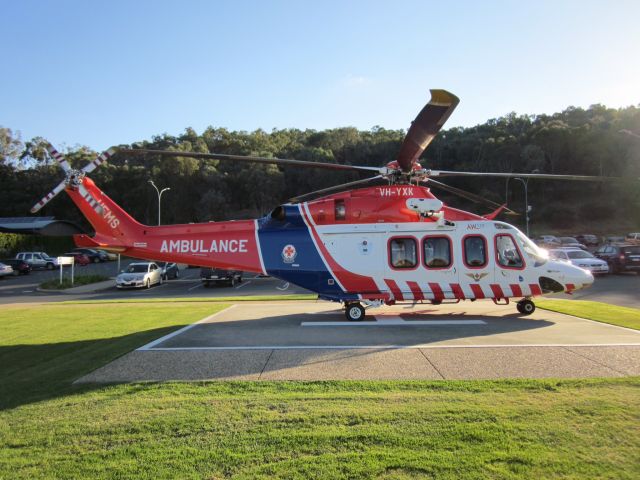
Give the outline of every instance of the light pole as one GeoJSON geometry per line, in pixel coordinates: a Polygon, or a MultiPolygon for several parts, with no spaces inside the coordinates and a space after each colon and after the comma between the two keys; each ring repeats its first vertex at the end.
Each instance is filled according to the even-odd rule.
{"type": "Polygon", "coordinates": [[[529,179],[524,180],[524,179],[517,177],[513,179],[522,182],[523,186],[524,186],[525,198],[525,210],[526,230],[526,234],[528,238],[529,236],[529,216],[530,208],[528,202],[528,181],[529,179]]]}
{"type": "Polygon", "coordinates": [[[148,184],[149,183],[153,186],[157,193],[158,197],[158,225],[162,224],[161,223],[161,197],[164,192],[170,190],[170,187],[162,188],[164,189],[160,190],[158,188],[152,180],[148,180],[148,184]]]}

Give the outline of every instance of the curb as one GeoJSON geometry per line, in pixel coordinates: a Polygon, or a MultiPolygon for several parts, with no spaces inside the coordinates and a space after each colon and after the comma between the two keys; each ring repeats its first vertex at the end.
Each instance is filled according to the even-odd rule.
{"type": "Polygon", "coordinates": [[[89,284],[76,287],[72,287],[67,289],[59,290],[61,289],[46,289],[38,287],[36,289],[37,292],[48,293],[71,294],[85,294],[94,293],[109,289],[115,286],[115,278],[107,280],[101,282],[97,282],[94,284],[89,284]]]}

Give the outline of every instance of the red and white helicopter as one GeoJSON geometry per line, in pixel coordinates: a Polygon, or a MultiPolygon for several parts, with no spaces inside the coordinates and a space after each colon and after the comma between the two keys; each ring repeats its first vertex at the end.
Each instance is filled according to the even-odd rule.
{"type": "Polygon", "coordinates": [[[516,298],[518,311],[528,316],[536,309],[532,297],[554,292],[569,292],[590,286],[594,280],[590,272],[566,263],[552,260],[517,228],[494,219],[504,206],[488,215],[481,216],[447,206],[433,195],[428,186],[435,186],[471,198],[478,197],[442,183],[435,178],[450,176],[480,176],[583,180],[601,180],[605,177],[534,174],[463,172],[427,169],[418,163],[418,159],[458,104],[458,98],[445,90],[431,90],[431,99],[414,120],[395,160],[380,168],[261,157],[133,149],[109,149],[81,170],[73,170],[63,157],[51,147],[50,152],[67,174],[65,180],[32,208],[34,214],[64,189],[95,229],[95,236],[74,235],[77,246],[101,248],[133,257],[261,273],[287,281],[317,293],[319,298],[343,303],[348,320],[363,320],[366,308],[401,302],[440,304],[444,301],[491,299],[496,303],[508,304],[510,298],[516,298]],[[87,175],[116,152],[127,154],[155,154],[370,172],[373,177],[306,194],[276,208],[261,219],[158,226],[147,226],[136,221],[99,189],[87,175]],[[384,186],[370,186],[382,180],[384,186]]]}

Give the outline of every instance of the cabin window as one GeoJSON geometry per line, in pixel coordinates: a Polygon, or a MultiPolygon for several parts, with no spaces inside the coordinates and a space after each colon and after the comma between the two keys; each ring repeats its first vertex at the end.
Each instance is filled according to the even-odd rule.
{"type": "Polygon", "coordinates": [[[447,268],[451,266],[451,243],[449,237],[426,237],[423,241],[423,257],[424,265],[428,268],[447,268]]]}
{"type": "Polygon", "coordinates": [[[335,200],[335,207],[334,205],[335,213],[335,219],[338,220],[345,220],[346,216],[346,210],[345,203],[343,199],[338,199],[340,200],[335,200]]]}
{"type": "Polygon", "coordinates": [[[522,257],[511,235],[501,234],[495,236],[496,256],[499,265],[509,268],[522,268],[524,264],[522,257]]]}
{"type": "Polygon", "coordinates": [[[413,238],[392,238],[389,243],[389,249],[390,263],[393,268],[400,269],[416,268],[418,262],[417,247],[417,241],[413,238]]]}
{"type": "Polygon", "coordinates": [[[486,241],[484,237],[480,235],[471,235],[465,237],[463,241],[464,249],[463,247],[464,261],[467,267],[476,268],[483,268],[487,263],[487,252],[486,241]]]}

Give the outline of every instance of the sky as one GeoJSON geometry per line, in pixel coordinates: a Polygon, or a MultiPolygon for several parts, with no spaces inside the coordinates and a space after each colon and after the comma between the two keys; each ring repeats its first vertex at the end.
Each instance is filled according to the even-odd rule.
{"type": "Polygon", "coordinates": [[[445,88],[462,100],[445,127],[473,126],[511,112],[522,114],[555,113],[570,106],[583,107],[598,103],[617,108],[640,104],[640,0],[472,1],[246,1],[151,1],[1,0],[0,50],[3,66],[0,72],[0,125],[20,132],[23,142],[40,135],[59,148],[85,145],[99,151],[114,145],[144,140],[163,133],[178,135],[190,126],[200,133],[209,126],[248,131],[279,128],[321,129],[354,126],[365,131],[375,126],[406,130],[429,98],[430,88],[445,88]]]}

